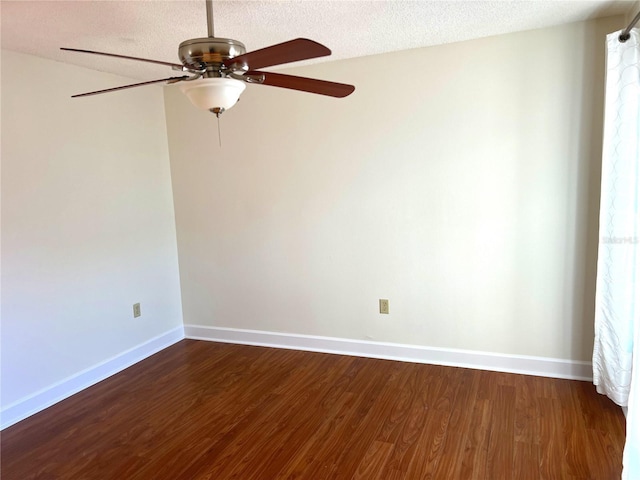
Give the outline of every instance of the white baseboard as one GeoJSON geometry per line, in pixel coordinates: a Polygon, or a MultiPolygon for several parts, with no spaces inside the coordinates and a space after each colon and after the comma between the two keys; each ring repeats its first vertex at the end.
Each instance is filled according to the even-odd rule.
{"type": "Polygon", "coordinates": [[[540,357],[494,353],[454,349],[448,349],[411,345],[317,336],[193,325],[185,325],[185,338],[238,344],[262,346],[347,355],[459,367],[568,379],[592,381],[592,367],[590,362],[540,357]]]}
{"type": "Polygon", "coordinates": [[[98,364],[41,390],[6,407],[0,413],[0,429],[4,429],[60,401],[117,373],[185,338],[183,326],[179,326],[98,364]]]}

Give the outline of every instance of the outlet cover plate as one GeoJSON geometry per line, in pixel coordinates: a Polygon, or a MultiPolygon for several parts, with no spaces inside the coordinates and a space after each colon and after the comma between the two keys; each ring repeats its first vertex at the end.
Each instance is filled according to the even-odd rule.
{"type": "Polygon", "coordinates": [[[381,314],[389,314],[389,300],[387,299],[380,299],[379,302],[379,310],[381,314]]]}

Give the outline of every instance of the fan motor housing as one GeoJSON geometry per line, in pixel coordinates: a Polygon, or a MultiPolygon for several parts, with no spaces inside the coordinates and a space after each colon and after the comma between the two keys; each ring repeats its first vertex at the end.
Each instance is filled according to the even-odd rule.
{"type": "Polygon", "coordinates": [[[184,41],[179,45],[179,58],[183,65],[189,68],[196,69],[207,68],[207,72],[215,72],[222,64],[226,60],[246,53],[245,45],[237,40],[224,38],[207,37],[205,38],[197,38],[184,41]],[[217,67],[213,69],[206,67],[217,67]]]}

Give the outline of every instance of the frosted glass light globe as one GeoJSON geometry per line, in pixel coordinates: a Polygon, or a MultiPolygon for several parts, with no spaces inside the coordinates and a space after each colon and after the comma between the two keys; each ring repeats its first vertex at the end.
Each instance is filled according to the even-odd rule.
{"type": "Polygon", "coordinates": [[[207,110],[218,109],[221,111],[227,110],[235,105],[246,86],[242,81],[229,78],[202,78],[197,80],[181,82],[179,85],[182,91],[196,107],[207,110]]]}

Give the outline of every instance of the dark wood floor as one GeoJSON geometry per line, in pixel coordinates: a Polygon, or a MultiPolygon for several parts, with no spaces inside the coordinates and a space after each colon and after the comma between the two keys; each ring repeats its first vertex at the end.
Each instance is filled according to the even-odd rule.
{"type": "Polygon", "coordinates": [[[596,393],[591,383],[362,358],[184,340],[117,375],[1,432],[1,476],[2,480],[49,479],[251,479],[296,478],[318,480],[328,478],[351,479],[555,479],[620,479],[625,420],[619,408],[596,393]]]}

